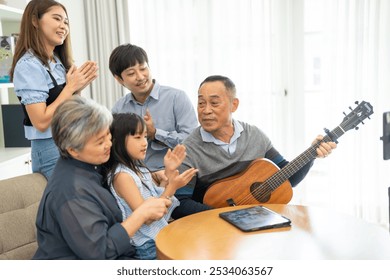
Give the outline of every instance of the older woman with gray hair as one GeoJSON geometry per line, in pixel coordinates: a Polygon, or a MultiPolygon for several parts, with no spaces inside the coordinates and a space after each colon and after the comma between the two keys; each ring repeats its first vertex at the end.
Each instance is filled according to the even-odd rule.
{"type": "Polygon", "coordinates": [[[103,177],[101,173],[101,165],[109,160],[111,144],[111,136],[109,128],[112,118],[110,111],[92,100],[78,96],[74,96],[60,105],[54,114],[51,125],[53,138],[60,151],[61,156],[48,183],[40,204],[36,220],[38,247],[33,259],[132,259],[135,252],[130,242],[130,238],[142,225],[160,219],[166,212],[171,200],[163,198],[154,198],[147,200],[129,217],[123,221],[122,214],[109,190],[103,186],[103,177]]]}

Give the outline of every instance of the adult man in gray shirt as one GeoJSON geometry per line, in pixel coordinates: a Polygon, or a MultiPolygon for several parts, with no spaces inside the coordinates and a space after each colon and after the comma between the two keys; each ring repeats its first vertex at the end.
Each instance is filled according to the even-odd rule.
{"type": "MultiPolygon", "coordinates": [[[[234,83],[227,77],[217,75],[206,78],[200,85],[198,92],[198,102],[197,106],[198,118],[201,126],[195,129],[183,143],[186,147],[187,155],[179,169],[180,173],[191,167],[198,169],[196,176],[184,187],[178,190],[175,195],[181,202],[180,206],[175,209],[172,215],[175,219],[212,208],[203,201],[207,189],[215,182],[237,174],[245,170],[255,159],[264,158],[275,164],[278,168],[282,168],[289,163],[275,148],[265,133],[255,126],[234,119],[232,115],[237,109],[239,104],[234,83]]],[[[327,157],[336,146],[335,142],[322,142],[323,136],[318,136],[313,142],[313,157],[295,173],[288,178],[292,187],[296,186],[306,175],[313,164],[315,157],[327,157]]],[[[257,170],[261,172],[266,170],[257,170]]]]}
{"type": "Polygon", "coordinates": [[[173,148],[184,140],[198,125],[194,108],[190,100],[184,91],[167,86],[160,85],[156,80],[152,79],[147,53],[140,47],[130,44],[126,44],[119,46],[112,51],[109,61],[109,68],[118,83],[130,90],[128,94],[118,100],[112,109],[112,113],[134,113],[144,117],[147,126],[148,140],[149,143],[145,159],[145,163],[150,170],[153,171],[164,169],[163,159],[168,149],[173,148]]]}

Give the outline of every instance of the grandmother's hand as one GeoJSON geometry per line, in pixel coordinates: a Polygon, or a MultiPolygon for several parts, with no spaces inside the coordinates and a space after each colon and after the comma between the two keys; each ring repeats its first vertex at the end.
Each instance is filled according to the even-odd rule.
{"type": "Polygon", "coordinates": [[[156,198],[152,197],[147,199],[135,210],[138,210],[142,212],[144,216],[144,222],[145,224],[149,224],[157,220],[160,220],[167,212],[168,208],[172,203],[172,201],[168,198],[156,198]]]}

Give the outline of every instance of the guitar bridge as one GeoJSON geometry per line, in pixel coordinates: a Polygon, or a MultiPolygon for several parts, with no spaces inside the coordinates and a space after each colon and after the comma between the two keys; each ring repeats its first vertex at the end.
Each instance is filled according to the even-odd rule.
{"type": "Polygon", "coordinates": [[[236,205],[233,199],[231,198],[230,198],[226,200],[227,204],[230,206],[236,206],[236,205]]]}

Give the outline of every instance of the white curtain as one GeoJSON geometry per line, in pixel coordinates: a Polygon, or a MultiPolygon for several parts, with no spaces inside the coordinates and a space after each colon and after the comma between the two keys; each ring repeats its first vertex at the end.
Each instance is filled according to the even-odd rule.
{"type": "Polygon", "coordinates": [[[373,105],[375,113],[360,126],[358,131],[349,131],[339,139],[339,146],[332,156],[322,161],[317,162],[307,180],[304,188],[299,190],[301,197],[300,202],[310,204],[320,204],[352,214],[370,221],[388,226],[389,203],[387,189],[390,185],[390,161],[383,161],[382,143],[379,139],[382,134],[382,113],[390,110],[390,2],[386,0],[306,0],[307,6],[316,2],[317,14],[322,20],[322,35],[318,42],[321,47],[318,55],[321,59],[320,74],[321,79],[319,91],[308,91],[304,97],[307,103],[307,135],[311,134],[325,126],[331,129],[340,124],[344,116],[342,112],[349,113],[348,105],[355,109],[354,101],[366,101],[373,105]],[[318,123],[313,125],[314,119],[318,123]]]}
{"type": "Polygon", "coordinates": [[[218,74],[229,76],[236,84],[241,105],[234,117],[256,125],[266,132],[283,155],[290,160],[303,151],[317,134],[324,134],[323,127],[334,129],[344,118],[342,111],[349,112],[348,106],[354,107],[353,101],[368,100],[374,107],[374,115],[357,131],[349,131],[339,139],[339,146],[329,158],[317,160],[312,170],[302,183],[295,189],[292,203],[326,207],[357,216],[376,223],[388,224],[388,205],[387,188],[390,184],[389,167],[390,161],[382,161],[382,144],[379,139],[382,133],[382,113],[390,110],[390,5],[390,1],[384,0],[227,0],[165,0],[129,0],[130,42],[144,48],[149,55],[151,71],[160,83],[184,89],[195,104],[198,85],[207,75],[218,74]],[[320,56],[319,67],[321,82],[321,87],[314,90],[304,89],[304,58],[311,49],[304,49],[303,19],[310,15],[303,8],[311,3],[317,8],[315,16],[321,19],[320,56]]]}
{"type": "Polygon", "coordinates": [[[272,122],[283,117],[283,108],[277,100],[284,98],[284,89],[280,86],[283,75],[281,63],[279,59],[281,50],[282,38],[280,34],[280,17],[272,17],[275,9],[279,9],[279,3],[284,1],[266,0],[237,0],[190,0],[186,1],[178,0],[129,0],[130,38],[131,43],[143,47],[149,55],[150,66],[153,76],[162,84],[184,89],[195,105],[196,103],[198,86],[207,76],[216,74],[228,76],[236,85],[241,104],[236,114],[237,118],[258,125],[270,134],[278,134],[283,130],[279,127],[273,126],[272,122]]]}
{"type": "Polygon", "coordinates": [[[110,54],[113,49],[119,45],[129,41],[129,34],[127,8],[127,0],[84,0],[84,7],[86,19],[86,25],[88,44],[88,57],[92,60],[97,61],[99,65],[99,78],[95,80],[91,87],[91,97],[100,103],[111,109],[118,98],[123,95],[123,88],[117,84],[109,70],[108,63],[110,54]]]}

